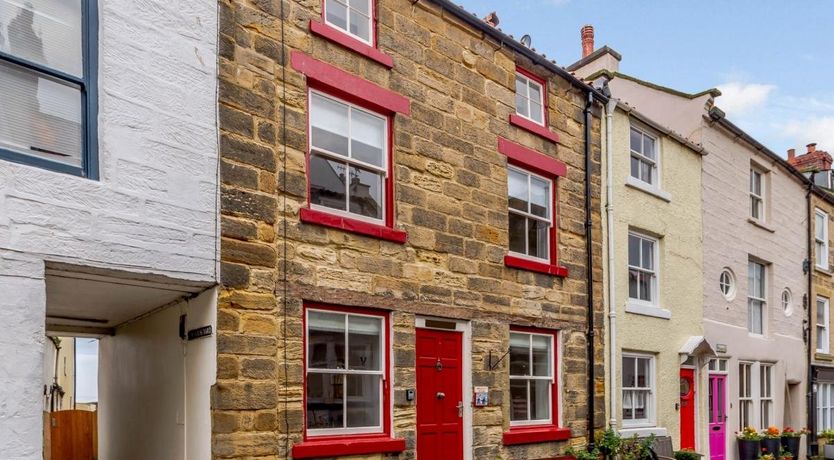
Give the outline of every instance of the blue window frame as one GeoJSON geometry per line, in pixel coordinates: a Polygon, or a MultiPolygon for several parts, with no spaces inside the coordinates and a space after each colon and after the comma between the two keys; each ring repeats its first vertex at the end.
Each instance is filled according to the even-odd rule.
{"type": "Polygon", "coordinates": [[[21,0],[20,2],[0,1],[0,159],[29,165],[97,180],[99,175],[97,148],[97,39],[98,23],[97,0],[21,0]]]}

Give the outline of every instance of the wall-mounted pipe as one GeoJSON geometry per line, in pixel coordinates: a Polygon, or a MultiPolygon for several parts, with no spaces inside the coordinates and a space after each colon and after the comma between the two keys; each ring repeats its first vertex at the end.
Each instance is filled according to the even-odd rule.
{"type": "Polygon", "coordinates": [[[615,260],[614,211],[613,176],[613,118],[618,103],[612,97],[605,106],[606,126],[605,133],[606,139],[605,148],[606,170],[606,219],[607,237],[608,309],[609,356],[608,365],[609,421],[609,429],[616,430],[617,424],[617,395],[615,391],[616,385],[617,360],[616,297],[616,282],[613,275],[617,273],[615,260]]]}
{"type": "Polygon", "coordinates": [[[591,110],[594,103],[594,92],[588,91],[588,96],[584,111],[584,140],[585,170],[584,182],[585,202],[586,273],[587,307],[587,333],[586,337],[588,362],[588,379],[587,383],[588,407],[587,424],[588,422],[587,447],[590,452],[594,447],[595,391],[594,371],[595,363],[594,299],[593,273],[592,216],[592,193],[591,188],[592,170],[592,150],[591,146],[592,118],[591,110]]]}

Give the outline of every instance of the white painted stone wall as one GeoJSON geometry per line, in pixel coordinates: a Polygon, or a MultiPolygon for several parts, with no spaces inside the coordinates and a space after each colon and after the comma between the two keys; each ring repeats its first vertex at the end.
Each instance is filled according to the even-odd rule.
{"type": "Polygon", "coordinates": [[[208,281],[216,279],[217,218],[216,65],[217,6],[214,0],[174,0],[163,2],[112,0],[99,2],[98,133],[100,180],[94,181],[0,160],[0,322],[3,326],[0,361],[0,459],[41,459],[42,438],[41,399],[45,304],[44,261],[51,260],[132,271],[158,273],[181,279],[208,281]]]}

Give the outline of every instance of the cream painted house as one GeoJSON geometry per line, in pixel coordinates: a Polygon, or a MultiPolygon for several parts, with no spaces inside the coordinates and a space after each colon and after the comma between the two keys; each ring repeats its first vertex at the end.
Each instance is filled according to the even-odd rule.
{"type": "MultiPolygon", "coordinates": [[[[720,92],[712,89],[692,95],[647,82],[619,72],[620,55],[606,46],[590,54],[568,68],[577,75],[608,87],[613,97],[703,150],[698,165],[670,174],[670,160],[685,168],[686,154],[672,161],[662,149],[657,165],[661,190],[670,194],[669,209],[676,209],[681,193],[672,188],[691,185],[694,176],[699,178],[701,190],[689,188],[701,215],[698,219],[688,214],[676,223],[678,227],[700,227],[702,246],[686,249],[702,253],[694,260],[704,263],[681,267],[682,281],[669,286],[676,296],[687,299],[699,309],[692,321],[701,323],[706,341],[715,351],[717,358],[694,361],[700,377],[695,391],[710,396],[697,415],[700,436],[697,450],[713,459],[733,459],[738,457],[734,433],[747,424],[760,429],[771,425],[800,427],[805,425],[805,385],[807,370],[803,337],[803,298],[807,291],[807,275],[803,271],[807,248],[806,181],[788,163],[730,122],[718,107],[720,92]],[[701,299],[691,299],[692,292],[701,299]]],[[[614,300],[617,342],[624,350],[631,346],[650,348],[649,340],[657,340],[677,352],[680,331],[674,325],[677,305],[666,303],[663,295],[674,295],[663,287],[663,277],[676,273],[660,273],[660,310],[649,310],[661,316],[671,313],[667,326],[626,329],[631,321],[620,317],[626,268],[613,271],[617,294],[614,300]]],[[[663,225],[655,207],[636,201],[634,190],[614,204],[615,228],[631,206],[638,212],[628,224],[640,229],[663,225]]],[[[659,354],[654,365],[660,383],[653,391],[660,397],[678,376],[656,364],[663,358],[659,354]]],[[[671,237],[657,238],[658,229],[643,230],[660,242],[661,266],[668,266],[671,237]]],[[[655,419],[646,424],[669,430],[675,423],[655,419]]],[[[616,248],[625,239],[615,230],[613,239],[616,248]]],[[[624,391],[620,380],[614,394],[618,399],[624,391]]],[[[689,262],[686,253],[674,252],[674,256],[689,262]]],[[[615,263],[624,254],[615,248],[615,263]]],[[[616,146],[612,156],[622,155],[616,146]]],[[[615,126],[614,138],[622,137],[615,126]]]]}

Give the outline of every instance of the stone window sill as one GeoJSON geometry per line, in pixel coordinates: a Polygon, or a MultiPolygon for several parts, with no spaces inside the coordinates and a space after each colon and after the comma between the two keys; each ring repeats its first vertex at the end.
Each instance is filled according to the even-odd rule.
{"type": "Polygon", "coordinates": [[[557,143],[559,142],[559,135],[551,131],[546,127],[526,119],[516,114],[511,114],[509,118],[509,123],[520,128],[544,138],[552,142],[557,143]]]}
{"type": "Polygon", "coordinates": [[[307,208],[302,208],[299,213],[301,222],[305,223],[325,226],[393,242],[400,244],[404,244],[407,240],[407,233],[393,228],[361,221],[331,214],[325,212],[307,208]]]}
{"type": "Polygon", "coordinates": [[[510,255],[505,255],[504,260],[505,266],[523,270],[531,271],[560,277],[568,277],[568,269],[561,266],[528,260],[523,258],[510,255]]]}
{"type": "Polygon", "coordinates": [[[824,353],[819,351],[816,351],[814,357],[816,360],[829,362],[834,361],[834,356],[828,353],[824,353]]]}
{"type": "Polygon", "coordinates": [[[628,176],[626,183],[627,186],[631,187],[646,193],[667,202],[671,202],[671,194],[644,182],[634,178],[630,176],[628,176]]]}
{"type": "Polygon", "coordinates": [[[775,233],[775,229],[771,227],[765,222],[761,220],[752,218],[753,217],[749,217],[747,221],[755,226],[767,231],[771,233],[775,233]]]}
{"type": "Polygon", "coordinates": [[[650,427],[633,427],[625,426],[623,429],[619,430],[619,434],[623,437],[628,438],[635,436],[641,437],[645,437],[649,436],[653,434],[659,437],[666,436],[669,434],[665,428],[652,426],[650,427]]]}
{"type": "Polygon", "coordinates": [[[814,267],[815,272],[828,276],[832,276],[832,272],[830,271],[830,267],[828,268],[821,267],[815,264],[814,267]]]}
{"type": "Polygon", "coordinates": [[[502,440],[503,445],[514,445],[535,443],[568,440],[571,436],[571,429],[548,425],[546,426],[524,427],[515,427],[503,433],[502,440]]]}
{"type": "Polygon", "coordinates": [[[625,307],[625,312],[664,319],[670,319],[672,315],[671,311],[662,308],[658,306],[634,302],[635,301],[629,301],[625,307]]]}
{"type": "Polygon", "coordinates": [[[298,459],[330,457],[352,455],[395,453],[405,451],[405,440],[379,436],[369,437],[360,437],[352,436],[346,437],[307,440],[303,442],[294,444],[292,448],[292,458],[298,459]]]}
{"type": "Polygon", "coordinates": [[[372,60],[390,69],[393,67],[393,58],[378,49],[348,35],[344,32],[325,23],[313,20],[310,20],[309,27],[311,33],[331,41],[345,48],[355,52],[372,60]]]}

